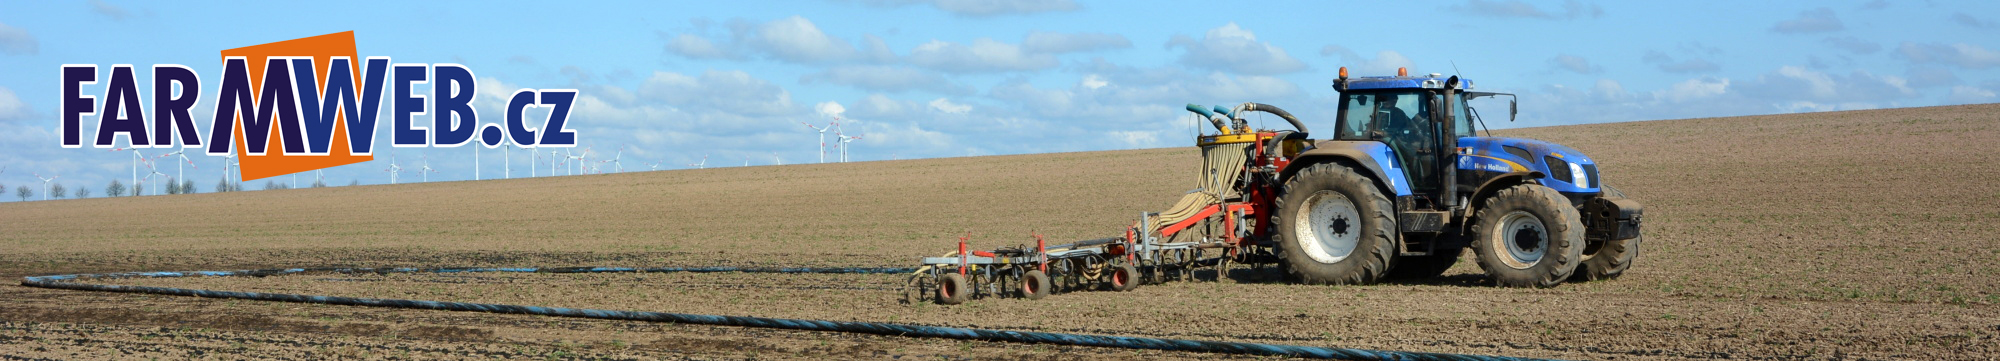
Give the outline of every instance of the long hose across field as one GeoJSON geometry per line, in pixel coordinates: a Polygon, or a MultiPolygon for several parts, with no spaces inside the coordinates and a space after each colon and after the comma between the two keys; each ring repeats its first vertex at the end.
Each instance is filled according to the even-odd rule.
{"type": "Polygon", "coordinates": [[[596,319],[660,322],[875,334],[880,335],[1105,347],[1334,359],[1367,360],[1527,360],[1522,358],[1476,355],[1390,351],[1269,344],[1021,331],[1011,331],[885,323],[793,319],[531,306],[476,303],[227,291],[82,283],[77,281],[87,279],[245,276],[266,276],[321,272],[354,274],[515,272],[522,273],[662,273],[695,272],[882,274],[911,273],[916,268],[796,268],[720,267],[620,268],[596,267],[555,268],[306,268],[218,271],[166,272],[140,272],[60,275],[25,277],[20,284],[29,287],[110,292],[118,292],[339,305],[523,314],[596,319]]]}

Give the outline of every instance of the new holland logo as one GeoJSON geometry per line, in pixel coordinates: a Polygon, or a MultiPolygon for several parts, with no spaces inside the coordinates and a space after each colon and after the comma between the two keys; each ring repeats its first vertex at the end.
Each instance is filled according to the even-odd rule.
{"type": "Polygon", "coordinates": [[[99,82],[97,64],[64,64],[61,71],[61,141],[64,148],[81,148],[81,123],[88,115],[97,117],[94,148],[111,148],[121,135],[135,148],[172,148],[176,140],[184,148],[205,148],[208,155],[220,156],[235,152],[245,181],[372,160],[379,113],[384,101],[388,101],[392,147],[456,147],[475,142],[490,149],[508,143],[523,147],[574,147],[579,133],[565,127],[577,92],[573,89],[518,89],[509,97],[502,124],[481,123],[473,105],[477,80],[470,69],[460,64],[391,63],[390,57],[369,57],[358,63],[352,31],[223,50],[223,72],[206,138],[189,112],[200,101],[201,77],[190,68],[175,64],[153,64],[150,122],[131,64],[112,64],[100,109],[97,96],[82,94],[82,86],[99,82]],[[548,116],[532,128],[524,117],[527,108],[548,108],[548,116]],[[416,84],[431,84],[427,95],[412,92],[416,84]],[[417,124],[416,117],[430,115],[428,125],[417,124]]]}

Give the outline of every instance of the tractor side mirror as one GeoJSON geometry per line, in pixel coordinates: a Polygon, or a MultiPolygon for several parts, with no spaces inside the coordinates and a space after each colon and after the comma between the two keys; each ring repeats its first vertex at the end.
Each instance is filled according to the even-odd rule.
{"type": "Polygon", "coordinates": [[[1511,122],[1515,121],[1518,113],[1518,100],[1510,100],[1510,114],[1509,121],[1511,122]]]}

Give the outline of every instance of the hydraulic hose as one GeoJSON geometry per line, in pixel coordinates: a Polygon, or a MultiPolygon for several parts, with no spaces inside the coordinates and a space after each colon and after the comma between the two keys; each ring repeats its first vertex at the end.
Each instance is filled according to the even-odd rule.
{"type": "Polygon", "coordinates": [[[1200,115],[1212,123],[1215,128],[1224,133],[1228,133],[1227,127],[1222,120],[1217,118],[1217,115],[1211,112],[1201,105],[1191,103],[1186,105],[1186,109],[1200,115]]]}
{"type": "Polygon", "coordinates": [[[1253,343],[998,330],[867,322],[814,320],[574,308],[546,307],[499,304],[225,291],[160,287],[77,283],[72,281],[88,279],[216,276],[264,276],[319,272],[354,273],[405,273],[536,272],[542,273],[683,272],[828,273],[863,274],[908,273],[915,268],[801,268],[743,267],[622,268],[600,267],[553,268],[297,268],[229,271],[141,272],[24,277],[20,285],[41,288],[151,294],[320,304],[539,315],[594,319],[660,322],[875,334],[880,335],[1124,348],[1353,360],[1458,360],[1471,361],[1531,359],[1494,356],[1392,351],[1253,343]]]}
{"type": "Polygon", "coordinates": [[[1298,133],[1310,133],[1306,126],[1298,119],[1287,111],[1270,105],[1251,102],[1247,102],[1237,107],[1238,111],[1260,111],[1276,115],[1284,119],[1288,122],[1296,129],[1298,133]]]}

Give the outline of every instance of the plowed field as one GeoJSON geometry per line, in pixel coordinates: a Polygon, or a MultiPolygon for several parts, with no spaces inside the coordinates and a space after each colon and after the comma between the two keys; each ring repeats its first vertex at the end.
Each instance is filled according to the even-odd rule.
{"type": "MultiPolygon", "coordinates": [[[[1469,257],[1439,280],[1366,286],[1288,285],[1255,268],[1233,268],[1222,282],[1174,282],[1123,293],[1083,291],[1039,300],[987,299],[956,306],[898,304],[900,277],[869,275],[632,274],[306,275],[268,277],[117,280],[112,283],[234,290],[856,321],[1575,359],[2000,359],[2000,165],[2000,104],[1637,122],[1495,131],[1571,145],[1599,161],[1605,180],[1646,204],[1645,244],[1635,267],[1620,279],[1527,290],[1488,287],[1469,257]]],[[[91,272],[331,266],[900,266],[953,249],[956,237],[970,232],[981,249],[1028,242],[1031,231],[1062,240],[1111,236],[1143,211],[1161,211],[1193,185],[1198,154],[1190,148],[625,173],[621,174],[0,204],[0,277],[91,272]]],[[[1210,355],[682,325],[65,291],[0,285],[0,359],[366,358],[815,359],[828,358],[1113,359],[1216,358],[1210,355]]]]}

